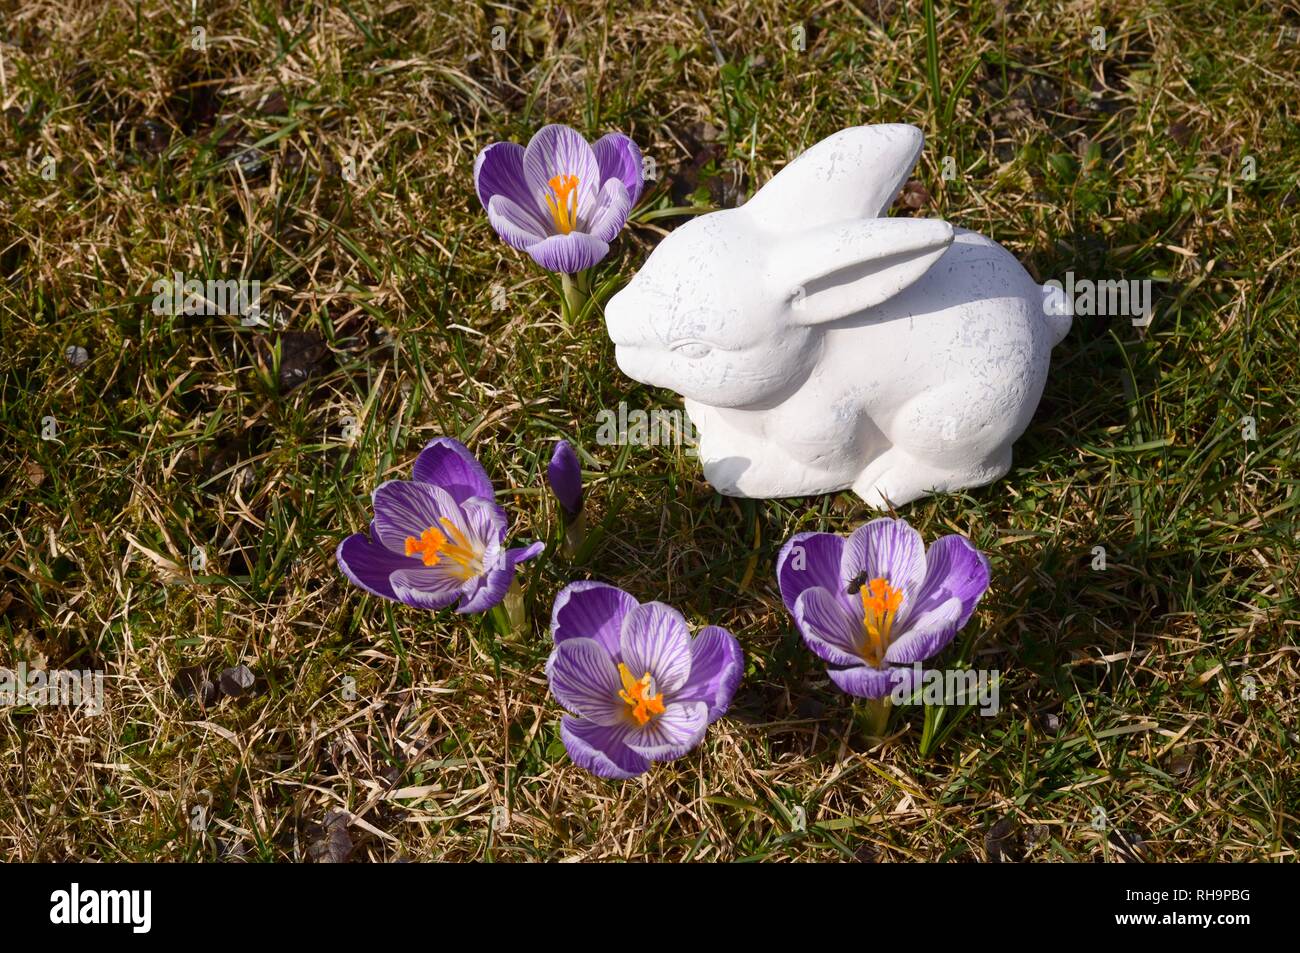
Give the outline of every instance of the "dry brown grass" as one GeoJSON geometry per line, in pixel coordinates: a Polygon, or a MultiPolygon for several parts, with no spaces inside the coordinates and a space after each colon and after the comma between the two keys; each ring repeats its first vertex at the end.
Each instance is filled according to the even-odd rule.
{"type": "MultiPolygon", "coordinates": [[[[105,671],[105,714],[38,707],[0,711],[0,856],[18,860],[385,859],[1109,859],[1136,835],[1154,859],[1292,859],[1296,850],[1296,544],[1297,90],[1300,14],[1295,4],[962,4],[939,12],[939,101],[927,80],[925,21],[905,3],[631,5],[604,19],[599,5],[202,3],[208,50],[198,53],[173,5],[0,0],[0,381],[0,423],[7,437],[0,539],[0,662],[105,671]],[[963,531],[992,556],[995,578],[962,651],[1003,674],[1001,716],[966,719],[937,754],[920,756],[920,712],[904,712],[892,741],[870,749],[854,735],[849,707],[794,637],[771,578],[774,552],[795,527],[846,531],[868,515],[852,497],[756,504],[719,499],[680,450],[600,448],[593,440],[600,408],[671,403],[619,375],[601,325],[565,328],[549,281],[493,237],[471,191],[472,158],[490,140],[523,139],[546,120],[634,135],[661,172],[651,206],[734,201],[815,140],[853,122],[912,121],[928,131],[916,211],[994,235],[1041,279],[1065,273],[1155,278],[1161,291],[1153,328],[1077,320],[1011,476],[992,489],[911,505],[904,514],[928,536],[963,531]],[[525,539],[552,536],[555,513],[540,480],[551,437],[567,433],[592,454],[591,507],[610,532],[588,568],[541,561],[525,572],[535,631],[494,651],[485,623],[388,606],[349,587],[332,564],[336,540],[365,526],[371,486],[407,472],[419,445],[437,433],[461,437],[485,460],[525,539]],[[749,668],[734,708],[693,755],[623,785],[591,779],[564,758],[542,671],[550,598],[568,579],[589,574],[732,629],[745,647],[749,668]],[[152,316],[152,282],[173,272],[260,279],[280,326],[152,316]],[[204,704],[185,688],[241,663],[258,676],[250,694],[204,704]],[[1087,47],[1094,23],[1111,36],[1105,55],[1087,47]],[[1240,440],[1240,415],[1258,419],[1259,441],[1240,440]],[[84,345],[91,363],[72,369],[62,353],[84,345]],[[1108,546],[1109,570],[1090,570],[1093,546],[1108,546]],[[44,416],[59,420],[60,442],[39,438],[44,416]],[[1244,154],[1258,160],[1257,181],[1240,179],[1244,154]],[[354,446],[341,439],[346,416],[361,427],[354,446]],[[794,25],[806,25],[807,51],[792,49],[794,25]],[[492,50],[492,27],[507,28],[507,49],[492,50]],[[508,308],[492,309],[492,286],[506,288],[508,308]]],[[[627,277],[673,219],[633,224],[603,268],[627,277]]]]}

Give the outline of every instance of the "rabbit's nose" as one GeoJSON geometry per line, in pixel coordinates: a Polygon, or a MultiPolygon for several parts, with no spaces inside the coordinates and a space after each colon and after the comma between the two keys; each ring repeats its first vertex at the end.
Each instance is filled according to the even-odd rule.
{"type": "Polygon", "coordinates": [[[644,336],[643,331],[646,317],[641,302],[634,291],[629,288],[624,288],[610,299],[605,308],[607,332],[612,342],[617,346],[628,346],[640,343],[644,336]]]}
{"type": "Polygon", "coordinates": [[[644,346],[662,343],[662,327],[667,314],[671,309],[671,299],[656,290],[632,283],[623,288],[608,301],[605,311],[608,336],[615,345],[632,346],[644,346]]]}

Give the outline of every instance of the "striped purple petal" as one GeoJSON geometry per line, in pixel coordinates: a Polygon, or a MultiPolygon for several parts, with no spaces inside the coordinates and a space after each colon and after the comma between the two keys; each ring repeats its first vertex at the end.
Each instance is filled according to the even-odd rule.
{"type": "Polygon", "coordinates": [[[927,574],[916,600],[917,612],[950,596],[961,600],[962,611],[956,624],[958,630],[964,627],[990,583],[990,566],[987,558],[965,537],[953,533],[934,541],[927,550],[926,557],[927,574]]]}
{"type": "Polygon", "coordinates": [[[628,779],[643,773],[650,767],[650,761],[626,746],[625,739],[632,729],[626,722],[613,726],[603,726],[567,715],[561,719],[561,738],[572,761],[580,767],[599,777],[614,779],[628,779]]]}
{"type": "Polygon", "coordinates": [[[626,223],[631,205],[626,189],[619,179],[608,179],[601,188],[588,221],[585,222],[584,230],[596,238],[608,243],[614,239],[626,223]]]}
{"type": "Polygon", "coordinates": [[[642,153],[636,143],[626,135],[619,133],[610,133],[595,141],[591,146],[599,167],[602,180],[616,178],[623,184],[629,199],[629,207],[634,206],[641,196],[644,182],[642,153]]]}
{"type": "Polygon", "coordinates": [[[903,520],[885,517],[873,520],[857,528],[848,539],[841,557],[840,578],[840,591],[846,591],[851,583],[863,576],[867,579],[884,578],[893,588],[903,590],[903,602],[898,612],[899,621],[904,618],[926,575],[926,561],[924,544],[919,533],[903,520]]]}
{"type": "Polygon", "coordinates": [[[464,508],[475,533],[490,532],[496,538],[486,546],[482,560],[483,570],[465,582],[457,612],[463,614],[478,613],[488,611],[503,600],[516,574],[515,565],[503,549],[502,544],[506,530],[504,512],[495,504],[480,500],[470,500],[464,508]],[[489,525],[482,525],[483,520],[490,520],[489,525]],[[492,509],[499,511],[493,515],[492,509]]]}
{"type": "Polygon", "coordinates": [[[522,209],[529,225],[529,230],[544,234],[548,232],[550,219],[537,195],[531,192],[524,174],[523,162],[525,151],[522,146],[509,142],[498,142],[487,147],[475,158],[474,177],[476,192],[485,210],[489,209],[491,201],[496,196],[505,197],[522,209]]]}
{"type": "Polygon", "coordinates": [[[845,539],[832,533],[806,532],[793,535],[781,549],[777,559],[777,579],[782,598],[787,610],[793,614],[796,601],[803,591],[812,587],[819,587],[832,592],[842,591],[839,575],[845,539]]]}
{"type": "Polygon", "coordinates": [[[419,559],[413,558],[407,560],[409,567],[398,570],[390,575],[390,582],[398,601],[416,608],[434,610],[445,608],[460,599],[468,583],[452,572],[445,562],[429,567],[423,566],[419,559]]]}
{"type": "Polygon", "coordinates": [[[513,567],[521,563],[532,559],[541,554],[545,548],[545,543],[540,540],[526,546],[510,548],[506,553],[506,558],[513,567]]]}
{"type": "Polygon", "coordinates": [[[497,195],[492,198],[487,209],[489,221],[495,231],[510,246],[518,250],[523,251],[542,242],[553,231],[553,227],[541,228],[531,220],[531,216],[517,203],[504,195],[497,195]]]}
{"type": "Polygon", "coordinates": [[[917,665],[899,665],[889,669],[893,679],[890,692],[899,691],[904,698],[909,698],[919,688],[923,685],[924,669],[917,665]]]}
{"type": "Polygon", "coordinates": [[[691,665],[688,679],[677,691],[675,698],[679,700],[700,700],[708,706],[708,722],[713,722],[727,711],[742,676],[744,666],[743,655],[738,642],[730,632],[721,627],[707,626],[699,631],[691,643],[691,665]]]}
{"type": "Polygon", "coordinates": [[[461,443],[451,438],[439,437],[430,441],[417,457],[413,471],[414,481],[433,484],[447,491],[458,504],[471,497],[480,497],[490,500],[494,498],[495,492],[491,482],[482,466],[473,454],[461,443]]]}
{"type": "Polygon", "coordinates": [[[407,537],[420,537],[423,532],[431,527],[441,527],[443,518],[449,519],[459,525],[463,520],[459,506],[446,490],[429,483],[394,480],[385,482],[375,489],[372,495],[374,514],[373,525],[385,547],[403,553],[407,537]]]}
{"type": "Polygon", "coordinates": [[[372,594],[392,600],[398,599],[389,580],[391,574],[408,566],[408,557],[401,553],[394,552],[383,545],[371,525],[371,536],[361,533],[353,534],[342,541],[336,549],[336,560],[343,574],[354,584],[372,594]]]}
{"type": "Polygon", "coordinates": [[[550,271],[573,274],[591,267],[605,258],[609,251],[608,243],[585,233],[575,231],[568,234],[553,235],[538,243],[528,247],[524,250],[542,267],[550,271]]]}
{"type": "Polygon", "coordinates": [[[622,661],[620,639],[624,618],[639,604],[632,596],[616,587],[596,581],[580,581],[569,584],[557,594],[553,604],[551,623],[552,639],[556,643],[575,638],[591,638],[600,642],[615,662],[622,661]]]}
{"type": "Polygon", "coordinates": [[[958,621],[963,610],[961,601],[955,597],[939,605],[914,614],[908,622],[906,630],[895,637],[885,653],[886,661],[892,664],[909,664],[931,658],[950,643],[958,629],[958,621]]]}
{"type": "Polygon", "coordinates": [[[866,636],[862,620],[851,614],[836,596],[821,587],[804,590],[796,603],[794,617],[804,641],[812,651],[826,662],[837,665],[859,665],[864,662],[860,651],[866,636]]]}
{"type": "Polygon", "coordinates": [[[577,208],[579,221],[584,219],[594,204],[601,184],[600,169],[591,146],[581,134],[566,125],[553,124],[542,127],[533,137],[524,151],[522,160],[524,180],[537,208],[547,208],[543,196],[551,194],[550,180],[557,176],[573,176],[577,178],[577,208]]]}
{"type": "Polygon", "coordinates": [[[865,665],[844,669],[830,669],[827,674],[837,686],[847,694],[864,698],[879,699],[889,694],[898,676],[896,672],[906,670],[880,669],[865,665]]]}
{"type": "Polygon", "coordinates": [[[518,564],[534,557],[543,550],[545,544],[539,541],[528,546],[509,549],[497,556],[495,563],[482,574],[469,582],[462,596],[462,600],[456,611],[463,614],[486,612],[504,599],[515,578],[518,564]]]}
{"type": "Polygon", "coordinates": [[[508,519],[503,508],[492,500],[479,497],[471,497],[460,506],[458,515],[452,519],[472,543],[482,545],[484,567],[495,565],[502,554],[503,544],[508,528],[508,519]]]}
{"type": "Polygon", "coordinates": [[[567,710],[599,724],[609,726],[627,722],[627,707],[618,695],[623,686],[616,664],[601,644],[594,639],[576,638],[563,641],[555,646],[546,664],[546,672],[553,696],[567,710]]]}
{"type": "Polygon", "coordinates": [[[653,679],[655,691],[668,698],[673,696],[688,679],[692,660],[689,629],[684,618],[678,611],[663,603],[649,602],[633,608],[624,618],[620,639],[620,656],[634,678],[639,678],[648,672],[653,679]]]}
{"type": "Polygon", "coordinates": [[[709,723],[707,703],[700,701],[675,701],[667,704],[663,713],[652,718],[644,725],[632,726],[624,740],[629,748],[646,758],[656,761],[667,761],[681,757],[699,744],[709,723]]]}
{"type": "Polygon", "coordinates": [[[516,574],[513,566],[503,564],[487,570],[465,584],[460,602],[455,611],[461,614],[481,613],[489,610],[503,601],[516,574]]]}

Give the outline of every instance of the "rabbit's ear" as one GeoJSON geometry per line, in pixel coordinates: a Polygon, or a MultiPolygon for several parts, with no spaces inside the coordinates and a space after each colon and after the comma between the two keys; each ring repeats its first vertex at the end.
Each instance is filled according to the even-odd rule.
{"type": "Polygon", "coordinates": [[[812,146],[770,180],[742,208],[761,226],[780,233],[845,220],[883,216],[888,211],[919,157],[923,144],[923,134],[917,127],[901,124],[885,124],[847,128],[812,146]]]}
{"type": "Polygon", "coordinates": [[[937,262],[954,240],[952,227],[946,222],[934,219],[882,218],[835,224],[788,237],[772,254],[778,287],[789,292],[793,322],[803,325],[814,325],[836,320],[882,303],[917,281],[937,262]]]}

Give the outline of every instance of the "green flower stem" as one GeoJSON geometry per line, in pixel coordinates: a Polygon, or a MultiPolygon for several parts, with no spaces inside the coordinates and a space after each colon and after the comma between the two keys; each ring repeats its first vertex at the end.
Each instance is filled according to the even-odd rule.
{"type": "Polygon", "coordinates": [[[589,296],[586,286],[588,284],[585,272],[581,272],[575,277],[566,273],[561,273],[561,283],[564,299],[564,315],[566,323],[572,324],[577,321],[589,296]]]}
{"type": "Polygon", "coordinates": [[[883,739],[886,735],[887,726],[892,712],[891,701],[889,695],[879,699],[862,699],[857,712],[858,723],[865,736],[869,739],[883,739]]]}
{"type": "Polygon", "coordinates": [[[488,616],[491,624],[487,631],[496,633],[494,637],[507,637],[511,629],[511,623],[503,602],[489,609],[488,616]]]}
{"type": "Polygon", "coordinates": [[[924,708],[923,733],[919,746],[919,752],[926,757],[931,751],[940,725],[946,712],[946,707],[926,704],[924,708]]]}
{"type": "Polygon", "coordinates": [[[579,513],[578,517],[571,522],[565,521],[563,541],[561,547],[561,551],[564,557],[571,561],[575,560],[581,549],[586,536],[586,518],[585,511],[579,513]]]}
{"type": "Polygon", "coordinates": [[[502,633],[503,637],[509,638],[515,635],[522,635],[526,633],[528,620],[522,589],[517,576],[512,582],[502,602],[508,630],[502,633]]]}

